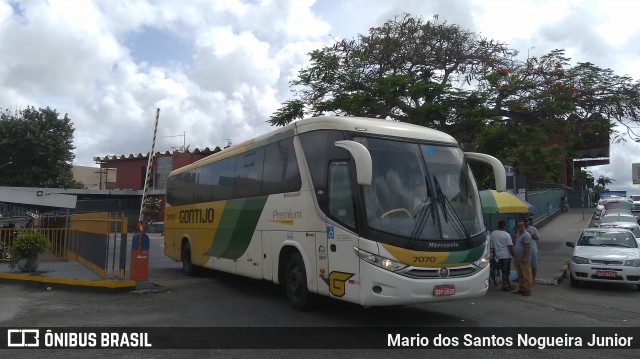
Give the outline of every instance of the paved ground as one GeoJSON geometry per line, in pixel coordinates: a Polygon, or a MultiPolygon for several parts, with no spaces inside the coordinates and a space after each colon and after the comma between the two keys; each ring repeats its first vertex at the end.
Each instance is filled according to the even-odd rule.
{"type": "MultiPolygon", "coordinates": [[[[28,282],[47,287],[66,287],[93,290],[120,291],[147,290],[163,286],[170,286],[175,280],[188,280],[188,277],[176,279],[176,268],[180,268],[181,264],[177,263],[163,255],[163,239],[162,235],[151,233],[150,238],[148,281],[142,282],[136,282],[131,280],[111,279],[103,279],[90,269],[75,261],[47,261],[41,262],[37,274],[26,274],[10,269],[7,262],[0,262],[0,281],[9,282],[28,282]]],[[[568,241],[576,241],[582,229],[588,226],[591,219],[592,210],[586,209],[583,215],[582,209],[575,209],[568,213],[564,213],[555,218],[543,227],[539,228],[541,239],[538,245],[539,253],[538,257],[539,265],[537,280],[537,284],[557,284],[563,277],[567,262],[572,250],[564,244],[568,241]]],[[[130,278],[128,271],[124,278],[130,278]]],[[[131,262],[127,262],[128,268],[131,262]]]]}
{"type": "Polygon", "coordinates": [[[585,209],[584,214],[581,209],[575,209],[570,212],[561,214],[539,229],[540,235],[540,239],[538,245],[538,267],[537,284],[553,284],[552,281],[561,281],[567,268],[566,265],[571,255],[573,249],[565,245],[567,241],[575,242],[584,228],[589,226],[592,215],[592,209],[585,209]]]}

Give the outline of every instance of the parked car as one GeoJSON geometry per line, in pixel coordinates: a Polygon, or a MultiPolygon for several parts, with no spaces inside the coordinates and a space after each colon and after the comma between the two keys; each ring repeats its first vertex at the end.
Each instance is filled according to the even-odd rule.
{"type": "Polygon", "coordinates": [[[601,216],[602,212],[604,209],[604,205],[600,204],[598,204],[595,209],[594,217],[595,219],[599,219],[601,216]]]}
{"type": "Polygon", "coordinates": [[[603,209],[601,213],[601,217],[612,214],[620,214],[633,215],[631,211],[626,209],[616,208],[614,209],[603,209]]]}
{"type": "Polygon", "coordinates": [[[640,250],[637,240],[631,231],[625,229],[611,228],[590,228],[583,231],[576,243],[566,242],[567,246],[574,248],[569,266],[571,287],[578,287],[584,282],[619,283],[636,285],[636,289],[640,290],[640,250]]]}
{"type": "Polygon", "coordinates": [[[603,205],[605,209],[609,209],[620,208],[630,210],[633,208],[633,201],[629,198],[623,197],[619,197],[617,198],[609,198],[603,201],[602,204],[603,205]]]}
{"type": "Polygon", "coordinates": [[[625,214],[616,213],[608,215],[606,214],[600,218],[599,223],[593,224],[597,227],[603,224],[608,223],[617,222],[621,222],[638,223],[638,218],[631,214],[625,214]]]}
{"type": "Polygon", "coordinates": [[[638,223],[624,222],[610,222],[612,223],[607,223],[601,224],[598,228],[606,229],[607,228],[619,228],[626,229],[632,232],[638,241],[639,239],[640,241],[640,226],[638,223]]]}
{"type": "Polygon", "coordinates": [[[633,203],[633,211],[640,211],[640,195],[631,195],[630,198],[632,199],[633,203]]]}

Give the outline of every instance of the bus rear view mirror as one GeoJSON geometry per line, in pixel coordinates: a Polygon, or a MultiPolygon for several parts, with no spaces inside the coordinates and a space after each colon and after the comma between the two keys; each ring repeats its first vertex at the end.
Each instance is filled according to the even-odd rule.
{"type": "Polygon", "coordinates": [[[346,149],[354,159],[356,168],[357,181],[359,185],[370,186],[372,181],[372,161],[371,156],[367,148],[359,142],[348,140],[335,141],[335,146],[346,149]]]}
{"type": "Polygon", "coordinates": [[[486,154],[471,152],[465,152],[465,157],[469,160],[473,160],[483,162],[489,164],[493,169],[495,180],[496,190],[501,192],[506,190],[506,175],[505,171],[504,166],[498,159],[492,156],[486,154]]]}

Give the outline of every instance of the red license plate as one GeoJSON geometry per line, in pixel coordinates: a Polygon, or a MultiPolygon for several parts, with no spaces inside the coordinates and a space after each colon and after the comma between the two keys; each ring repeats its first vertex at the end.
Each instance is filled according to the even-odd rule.
{"type": "Polygon", "coordinates": [[[434,296],[446,296],[455,295],[455,286],[453,285],[438,285],[440,286],[435,286],[433,290],[434,296]]]}
{"type": "Polygon", "coordinates": [[[613,271],[610,271],[598,270],[596,274],[597,276],[602,277],[614,278],[617,277],[617,272],[613,271]]]}

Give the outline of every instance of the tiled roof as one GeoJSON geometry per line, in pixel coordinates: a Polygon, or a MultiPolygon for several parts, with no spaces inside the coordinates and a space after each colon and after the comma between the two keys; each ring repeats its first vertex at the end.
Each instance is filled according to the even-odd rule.
{"type": "MultiPolygon", "coordinates": [[[[97,162],[102,162],[122,160],[141,159],[148,158],[149,152],[145,153],[141,153],[124,155],[109,155],[102,157],[94,157],[93,160],[97,162]]],[[[160,152],[156,152],[155,156],[170,156],[174,153],[178,152],[183,153],[195,154],[205,156],[221,151],[220,147],[216,146],[213,150],[208,147],[202,149],[196,148],[193,150],[187,150],[183,152],[177,151],[169,152],[171,151],[160,152]]]]}

